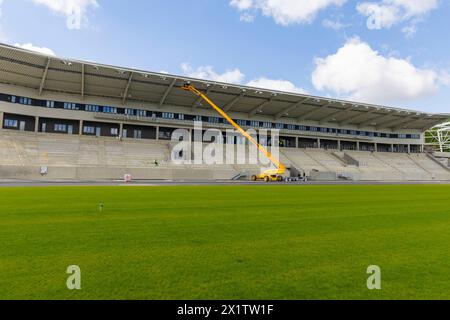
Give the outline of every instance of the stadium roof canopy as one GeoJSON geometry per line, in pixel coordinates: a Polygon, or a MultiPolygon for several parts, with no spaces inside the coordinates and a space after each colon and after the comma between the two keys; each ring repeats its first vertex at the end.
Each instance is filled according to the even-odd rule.
{"type": "Polygon", "coordinates": [[[0,82],[36,89],[39,95],[45,92],[57,92],[80,95],[83,99],[87,96],[93,96],[117,99],[119,103],[126,104],[127,101],[153,103],[163,110],[166,105],[189,107],[192,111],[203,107],[193,95],[180,89],[183,84],[188,81],[208,94],[210,98],[226,111],[246,113],[250,117],[257,115],[270,116],[276,121],[284,117],[301,122],[308,121],[316,121],[321,124],[332,123],[339,125],[373,126],[379,128],[396,130],[405,129],[418,129],[425,130],[450,119],[450,114],[433,114],[414,111],[305,95],[217,82],[112,66],[97,63],[54,57],[3,44],[0,44],[0,82]]]}

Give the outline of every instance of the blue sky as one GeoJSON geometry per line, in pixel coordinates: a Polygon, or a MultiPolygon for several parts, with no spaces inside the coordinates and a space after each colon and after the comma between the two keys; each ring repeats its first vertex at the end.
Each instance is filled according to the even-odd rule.
{"type": "Polygon", "coordinates": [[[143,69],[278,89],[387,105],[430,112],[450,112],[450,44],[447,33],[450,28],[450,0],[376,0],[370,1],[332,0],[134,0],[1,0],[0,41],[41,50],[45,48],[59,56],[143,69]]]}

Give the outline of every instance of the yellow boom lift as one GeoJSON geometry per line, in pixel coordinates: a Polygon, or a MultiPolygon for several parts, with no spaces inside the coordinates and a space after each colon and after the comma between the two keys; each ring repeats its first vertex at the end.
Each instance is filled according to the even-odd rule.
{"type": "Polygon", "coordinates": [[[213,102],[203,93],[197,89],[192,85],[186,82],[182,87],[183,90],[189,91],[195,94],[201,98],[205,101],[216,111],[224,118],[237,130],[249,141],[257,147],[259,151],[265,155],[273,164],[277,169],[273,169],[267,170],[262,173],[258,175],[254,175],[251,177],[252,181],[264,180],[265,182],[276,181],[282,181],[284,175],[286,171],[286,167],[277,159],[265,148],[261,145],[250,135],[243,129],[232,119],[228,115],[227,113],[220,108],[213,102]]]}

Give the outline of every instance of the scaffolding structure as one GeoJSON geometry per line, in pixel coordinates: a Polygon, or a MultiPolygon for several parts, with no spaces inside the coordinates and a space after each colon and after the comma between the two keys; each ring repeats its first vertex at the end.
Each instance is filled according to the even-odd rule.
{"type": "Polygon", "coordinates": [[[426,132],[426,141],[427,145],[433,147],[435,151],[440,152],[450,152],[450,122],[449,122],[436,126],[426,132]]]}

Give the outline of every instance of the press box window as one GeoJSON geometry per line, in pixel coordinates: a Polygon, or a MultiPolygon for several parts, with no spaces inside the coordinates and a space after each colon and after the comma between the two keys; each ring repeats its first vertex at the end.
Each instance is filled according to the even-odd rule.
{"type": "Polygon", "coordinates": [[[259,127],[260,126],[260,122],[258,121],[250,121],[250,126],[255,127],[259,127]]]}
{"type": "Polygon", "coordinates": [[[117,108],[113,107],[105,106],[103,108],[103,112],[106,113],[112,113],[116,114],[117,112],[117,108]]]}
{"type": "Polygon", "coordinates": [[[164,112],[162,114],[162,118],[165,119],[174,119],[174,113],[164,112]]]}
{"type": "Polygon", "coordinates": [[[66,132],[67,130],[67,126],[64,124],[55,124],[54,127],[54,131],[57,132],[66,132]]]}
{"type": "Polygon", "coordinates": [[[247,126],[247,121],[245,120],[238,120],[236,121],[238,125],[243,126],[247,126]]]}
{"type": "Polygon", "coordinates": [[[85,107],[85,111],[92,112],[99,112],[99,106],[95,105],[86,105],[85,107]]]}
{"type": "Polygon", "coordinates": [[[208,121],[209,123],[213,123],[218,124],[219,122],[219,118],[217,117],[208,117],[208,121]]]}
{"type": "Polygon", "coordinates": [[[18,121],[16,120],[5,119],[4,122],[4,126],[7,127],[11,127],[15,128],[18,127],[18,121]]]}
{"type": "Polygon", "coordinates": [[[46,103],[46,107],[49,108],[53,108],[55,107],[55,103],[56,102],[52,101],[47,100],[46,103]]]}
{"type": "Polygon", "coordinates": [[[83,133],[90,134],[94,134],[95,132],[95,127],[85,126],[83,129],[83,133]]]}
{"type": "Polygon", "coordinates": [[[29,98],[24,97],[20,97],[19,99],[19,103],[25,105],[31,105],[32,103],[31,99],[29,98]]]}
{"type": "Polygon", "coordinates": [[[287,129],[292,131],[296,130],[296,126],[291,124],[288,124],[287,127],[287,129]]]}
{"type": "Polygon", "coordinates": [[[78,108],[77,108],[75,103],[71,103],[65,102],[64,105],[64,109],[73,110],[78,110],[78,108]]]}

